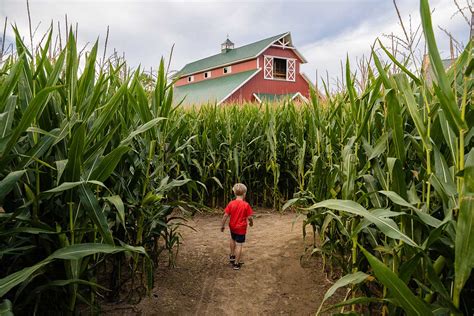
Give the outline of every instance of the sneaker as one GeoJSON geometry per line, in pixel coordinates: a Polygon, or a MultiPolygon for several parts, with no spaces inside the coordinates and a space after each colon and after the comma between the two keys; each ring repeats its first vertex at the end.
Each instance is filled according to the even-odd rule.
{"type": "Polygon", "coordinates": [[[232,264],[234,264],[236,259],[235,260],[235,255],[230,255],[229,258],[229,262],[232,264]]]}
{"type": "Polygon", "coordinates": [[[233,269],[236,270],[240,270],[241,266],[241,263],[234,263],[233,265],[233,269]]]}

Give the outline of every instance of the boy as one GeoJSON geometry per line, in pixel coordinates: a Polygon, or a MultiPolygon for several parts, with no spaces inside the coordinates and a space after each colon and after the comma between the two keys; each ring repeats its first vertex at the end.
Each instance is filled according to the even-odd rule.
{"type": "Polygon", "coordinates": [[[247,228],[247,219],[250,226],[253,227],[253,218],[252,220],[253,211],[249,204],[244,201],[247,190],[246,186],[242,183],[238,183],[233,186],[233,191],[236,196],[236,199],[230,202],[225,209],[225,213],[222,219],[221,231],[223,232],[225,228],[225,223],[230,216],[229,225],[231,234],[230,247],[230,255],[229,260],[232,265],[234,270],[239,270],[242,264],[240,261],[242,254],[242,246],[245,241],[245,236],[247,228]]]}

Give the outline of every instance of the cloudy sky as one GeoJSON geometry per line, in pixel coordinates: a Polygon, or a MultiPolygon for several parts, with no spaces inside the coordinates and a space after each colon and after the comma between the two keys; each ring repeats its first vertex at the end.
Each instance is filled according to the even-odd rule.
{"type": "MultiPolygon", "coordinates": [[[[383,35],[392,34],[403,35],[392,0],[315,0],[311,1],[269,0],[171,1],[133,0],[56,0],[29,0],[33,29],[39,25],[35,35],[35,41],[39,41],[52,20],[56,28],[59,20],[64,35],[65,14],[70,22],[79,24],[78,40],[80,48],[98,38],[103,47],[107,26],[110,26],[108,52],[112,52],[114,47],[120,53],[125,52],[126,59],[133,68],[140,64],[147,69],[157,66],[161,56],[167,56],[173,44],[175,45],[171,68],[178,70],[187,63],[219,52],[220,46],[228,34],[236,47],[290,30],[295,45],[309,62],[302,69],[313,80],[317,69],[319,76],[328,71],[330,79],[340,75],[340,60],[349,55],[353,63],[364,55],[368,55],[375,38],[380,37],[388,46],[391,41],[383,35]]],[[[442,57],[449,57],[449,40],[446,34],[437,27],[440,26],[452,33],[459,42],[466,43],[469,35],[469,27],[461,14],[453,15],[457,10],[453,0],[430,0],[435,30],[442,57]]],[[[16,23],[24,36],[28,38],[28,19],[25,0],[0,0],[0,11],[1,25],[7,16],[9,24],[16,23]]],[[[415,31],[419,24],[419,3],[415,0],[397,0],[404,23],[415,31]]],[[[7,34],[7,43],[13,39],[11,29],[7,34]]],[[[466,6],[469,0],[457,0],[461,6],[466,6]]],[[[419,48],[421,54],[424,47],[422,43],[419,48]]]]}

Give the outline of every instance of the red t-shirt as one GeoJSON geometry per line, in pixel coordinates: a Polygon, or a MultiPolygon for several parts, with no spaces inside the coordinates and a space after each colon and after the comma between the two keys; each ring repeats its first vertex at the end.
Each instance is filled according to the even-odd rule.
{"type": "Polygon", "coordinates": [[[249,204],[245,201],[236,199],[232,201],[226,206],[225,211],[226,214],[230,215],[229,227],[232,232],[236,234],[242,235],[246,234],[247,226],[247,218],[253,214],[253,211],[249,204]]]}

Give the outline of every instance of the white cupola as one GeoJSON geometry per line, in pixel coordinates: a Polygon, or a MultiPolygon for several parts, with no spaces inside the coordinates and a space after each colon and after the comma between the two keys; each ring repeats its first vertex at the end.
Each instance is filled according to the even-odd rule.
{"type": "Polygon", "coordinates": [[[229,36],[227,34],[227,38],[226,41],[221,44],[221,52],[224,53],[225,53],[233,49],[234,49],[234,43],[229,40],[229,36]]]}

